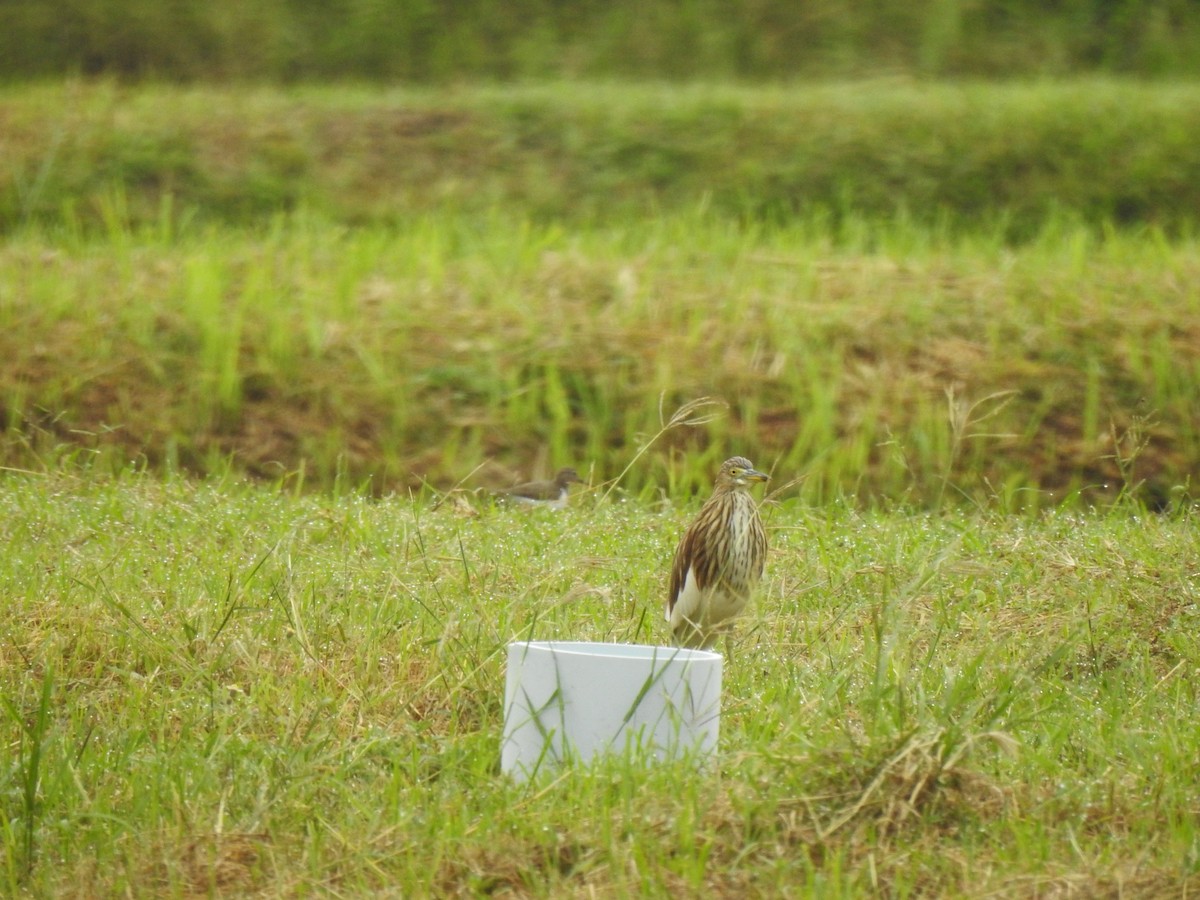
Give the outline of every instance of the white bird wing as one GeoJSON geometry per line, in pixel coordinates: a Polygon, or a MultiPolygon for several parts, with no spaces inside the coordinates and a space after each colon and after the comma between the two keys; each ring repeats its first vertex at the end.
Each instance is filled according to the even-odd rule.
{"type": "Polygon", "coordinates": [[[689,566],[681,585],[667,611],[666,617],[673,631],[677,631],[686,621],[697,627],[701,622],[703,597],[698,585],[693,568],[689,566]]]}

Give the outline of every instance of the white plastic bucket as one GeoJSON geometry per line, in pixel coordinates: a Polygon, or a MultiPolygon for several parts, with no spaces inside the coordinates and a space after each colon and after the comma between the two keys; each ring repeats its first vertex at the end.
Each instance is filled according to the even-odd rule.
{"type": "Polygon", "coordinates": [[[600,753],[633,751],[659,761],[694,753],[699,760],[714,752],[718,745],[722,657],[712,652],[660,646],[581,642],[535,641],[509,644],[501,760],[501,769],[523,780],[572,760],[587,761],[600,753]]]}

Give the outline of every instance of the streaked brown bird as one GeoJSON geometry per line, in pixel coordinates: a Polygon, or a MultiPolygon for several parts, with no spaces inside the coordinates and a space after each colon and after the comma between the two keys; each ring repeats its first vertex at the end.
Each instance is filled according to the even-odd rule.
{"type": "Polygon", "coordinates": [[[527,482],[499,492],[500,497],[520,504],[546,506],[557,509],[566,508],[569,491],[569,484],[583,482],[574,468],[564,467],[559,470],[553,479],[527,482]]]}
{"type": "Polygon", "coordinates": [[[720,634],[727,632],[736,616],[741,613],[763,574],[767,549],[767,541],[755,501],[749,492],[751,484],[769,481],[768,475],[755,469],[745,457],[732,457],[723,463],[717,475],[713,493],[684,534],[677,548],[670,577],[666,615],[676,645],[690,648],[709,648],[720,634]]]}

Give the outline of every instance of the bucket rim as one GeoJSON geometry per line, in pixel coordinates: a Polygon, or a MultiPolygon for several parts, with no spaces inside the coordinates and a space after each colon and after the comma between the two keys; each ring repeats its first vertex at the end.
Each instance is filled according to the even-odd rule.
{"type": "Polygon", "coordinates": [[[543,651],[564,655],[612,660],[671,662],[704,662],[715,663],[723,660],[721,654],[712,651],[677,647],[668,645],[654,645],[607,642],[554,640],[511,641],[508,645],[508,650],[543,651]]]}

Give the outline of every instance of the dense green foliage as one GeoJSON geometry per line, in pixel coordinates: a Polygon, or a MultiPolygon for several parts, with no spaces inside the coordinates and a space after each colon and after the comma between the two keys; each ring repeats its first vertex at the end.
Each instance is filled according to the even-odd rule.
{"type": "Polygon", "coordinates": [[[1186,896],[1196,891],[1200,856],[1196,808],[1200,639],[1196,569],[1200,534],[1193,516],[1047,514],[1038,518],[862,513],[833,504],[815,512],[791,503],[764,507],[772,548],[763,595],[744,620],[725,672],[720,758],[705,774],[680,765],[645,771],[619,761],[525,789],[498,774],[506,642],[516,637],[659,642],[666,561],[688,511],[580,496],[566,512],[441,508],[348,495],[296,496],[257,485],[78,473],[0,478],[0,747],[0,892],[10,896],[379,895],[411,898],[512,892],[520,896],[1186,896]]]}
{"type": "Polygon", "coordinates": [[[720,0],[459,0],[450,4],[423,0],[258,0],[252,4],[236,0],[8,0],[0,6],[0,77],[15,78],[70,74],[187,79],[323,80],[342,79],[433,81],[562,77],[773,79],[899,74],[927,76],[1040,76],[1098,72],[1159,76],[1195,75],[1200,69],[1200,10],[1188,0],[1074,0],[1050,4],[1032,0],[920,0],[904,3],[852,0],[759,0],[731,5],[720,0]]]}
{"type": "Polygon", "coordinates": [[[804,89],[568,85],[436,91],[124,89],[108,84],[11,89],[0,94],[0,230],[26,225],[162,224],[163,216],[221,223],[254,222],[297,207],[343,223],[404,223],[430,212],[527,218],[577,227],[628,222],[701,207],[745,223],[781,224],[824,215],[835,232],[844,219],[899,218],[956,232],[973,231],[1015,240],[1040,231],[1049,218],[1078,220],[1091,226],[1152,224],[1171,232],[1195,227],[1200,200],[1200,87],[1090,81],[1042,85],[912,85],[869,81],[804,89]]]}

